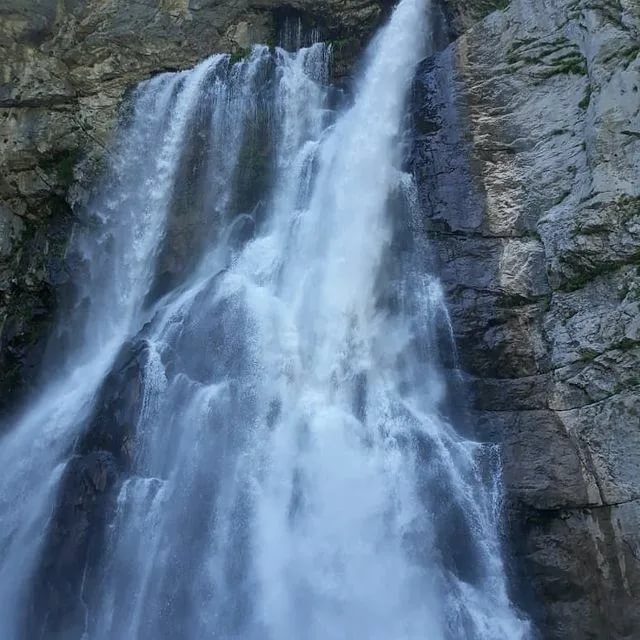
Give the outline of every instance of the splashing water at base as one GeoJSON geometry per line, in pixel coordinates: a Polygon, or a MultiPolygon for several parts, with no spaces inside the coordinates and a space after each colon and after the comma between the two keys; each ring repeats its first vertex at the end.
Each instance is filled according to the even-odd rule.
{"type": "MultiPolygon", "coordinates": [[[[115,150],[112,169],[95,203],[102,232],[81,242],[92,266],[89,311],[83,314],[69,366],[79,382],[60,376],[0,445],[5,470],[0,507],[6,533],[1,533],[0,594],[13,594],[16,611],[27,598],[46,544],[41,534],[57,493],[64,492],[62,465],[75,439],[91,440],[97,408],[126,395],[110,372],[122,352],[132,351],[139,391],[126,407],[135,413],[124,454],[114,453],[121,479],[101,540],[101,553],[90,557],[82,578],[80,627],[67,627],[65,638],[153,640],[214,638],[252,640],[517,640],[529,637],[528,626],[509,605],[497,531],[497,452],[459,436],[444,416],[445,381],[437,359],[449,324],[438,280],[426,274],[426,246],[414,221],[420,218],[411,177],[401,171],[406,98],[417,63],[427,51],[427,0],[402,0],[374,42],[352,106],[336,115],[328,79],[329,50],[320,43],[294,53],[257,46],[247,60],[232,66],[228,56],[215,56],[189,72],[161,76],[139,87],[129,121],[115,150]],[[18,506],[10,495],[21,481],[31,484],[18,506]],[[34,457],[27,444],[36,432],[44,443],[34,457]]],[[[17,612],[0,617],[2,637],[19,637],[17,612]]],[[[41,637],[64,631],[64,619],[45,618],[41,637]]]]}

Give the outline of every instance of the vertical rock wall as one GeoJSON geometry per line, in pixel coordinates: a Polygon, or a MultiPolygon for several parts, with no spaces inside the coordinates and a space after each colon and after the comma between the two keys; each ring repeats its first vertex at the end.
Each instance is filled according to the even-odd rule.
{"type": "Polygon", "coordinates": [[[629,0],[514,0],[507,9],[494,12],[467,28],[483,7],[448,4],[454,30],[467,29],[447,48],[423,66],[414,97],[417,137],[414,160],[434,247],[447,288],[462,363],[473,389],[474,409],[480,434],[504,443],[504,467],[515,586],[521,602],[533,611],[544,639],[640,638],[640,423],[640,5],[629,0]]]}

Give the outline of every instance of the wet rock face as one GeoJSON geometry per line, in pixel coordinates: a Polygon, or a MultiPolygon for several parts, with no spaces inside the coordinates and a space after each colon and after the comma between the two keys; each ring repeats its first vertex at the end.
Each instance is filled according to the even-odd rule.
{"type": "Polygon", "coordinates": [[[68,464],[62,482],[62,490],[55,508],[38,572],[38,579],[27,610],[24,627],[24,637],[63,638],[80,637],[85,627],[85,612],[81,596],[89,588],[85,582],[88,576],[86,567],[92,565],[92,558],[98,556],[106,524],[113,515],[115,506],[115,493],[113,489],[118,480],[118,467],[112,455],[103,451],[96,451],[89,454],[73,457],[68,464]]]}
{"type": "Polygon", "coordinates": [[[0,179],[0,413],[15,405],[21,394],[32,386],[52,319],[56,314],[61,288],[71,280],[65,251],[75,219],[72,210],[80,210],[86,199],[85,188],[97,172],[126,90],[155,73],[189,67],[214,52],[228,52],[242,57],[254,43],[277,44],[285,19],[301,20],[306,27],[318,27],[323,38],[333,41],[337,52],[336,73],[343,74],[392,3],[386,0],[240,0],[146,0],[134,2],[91,0],[5,0],[0,7],[0,163],[3,169],[0,179]]]}
{"type": "Polygon", "coordinates": [[[82,636],[86,626],[86,598],[91,596],[94,579],[92,568],[97,566],[106,546],[107,526],[115,514],[118,489],[131,470],[133,463],[133,445],[143,400],[142,374],[147,358],[147,349],[143,339],[125,345],[103,384],[92,416],[75,446],[73,455],[66,466],[47,534],[47,540],[38,565],[38,578],[29,600],[24,626],[24,638],[72,638],[82,636]]]}
{"type": "MultiPolygon", "coordinates": [[[[640,442],[640,157],[640,10],[637,3],[551,1],[542,7],[530,0],[513,0],[508,8],[485,16],[423,67],[414,94],[416,139],[414,164],[434,250],[447,291],[462,365],[470,379],[479,434],[503,442],[509,531],[513,544],[513,577],[520,601],[532,611],[544,638],[639,638],[640,620],[637,604],[640,597],[640,442]]],[[[448,3],[449,15],[473,17],[474,2],[461,15],[461,5],[448,3]]]]}

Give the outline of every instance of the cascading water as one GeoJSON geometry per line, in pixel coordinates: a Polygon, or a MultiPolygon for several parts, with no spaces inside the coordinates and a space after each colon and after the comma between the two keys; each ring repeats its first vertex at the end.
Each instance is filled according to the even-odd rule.
{"type": "Polygon", "coordinates": [[[427,0],[403,0],[372,46],[352,105],[336,114],[328,81],[329,50],[320,43],[294,53],[257,46],[246,61],[232,65],[228,56],[214,56],[191,71],[160,76],[141,85],[112,156],[110,172],[90,208],[97,224],[74,241],[90,268],[67,340],[74,345],[64,367],[1,442],[0,636],[103,640],[221,639],[258,640],[519,640],[530,633],[509,604],[496,529],[497,488],[486,473],[496,452],[459,436],[442,413],[445,385],[437,359],[447,318],[438,280],[426,274],[427,257],[411,177],[401,171],[406,97],[416,65],[425,52],[427,0]],[[91,548],[79,574],[79,594],[67,594],[73,615],[55,617],[38,581],[73,582],[63,571],[69,558],[49,559],[56,500],[73,479],[68,469],[97,454],[106,479],[117,476],[99,528],[99,549],[91,548]]]}

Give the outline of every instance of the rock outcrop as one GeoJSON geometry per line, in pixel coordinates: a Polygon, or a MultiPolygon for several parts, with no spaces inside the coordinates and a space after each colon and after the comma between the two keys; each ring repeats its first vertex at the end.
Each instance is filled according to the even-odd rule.
{"type": "Polygon", "coordinates": [[[86,623],[86,605],[83,600],[98,580],[93,569],[98,563],[106,546],[105,533],[115,514],[118,491],[131,467],[135,430],[143,399],[141,372],[148,354],[142,341],[138,346],[128,342],[123,348],[110,373],[103,382],[87,429],[78,440],[64,474],[42,554],[24,622],[24,637],[71,638],[82,637],[86,623]]]}
{"type": "MultiPolygon", "coordinates": [[[[490,13],[423,66],[414,97],[417,138],[414,160],[433,245],[447,290],[462,366],[470,379],[479,434],[503,443],[507,509],[514,556],[513,571],[521,602],[531,608],[544,639],[640,638],[640,370],[640,6],[632,2],[553,0],[543,3],[515,0],[506,9],[490,13]]],[[[483,7],[450,3],[452,31],[464,29],[483,7]]]]}

